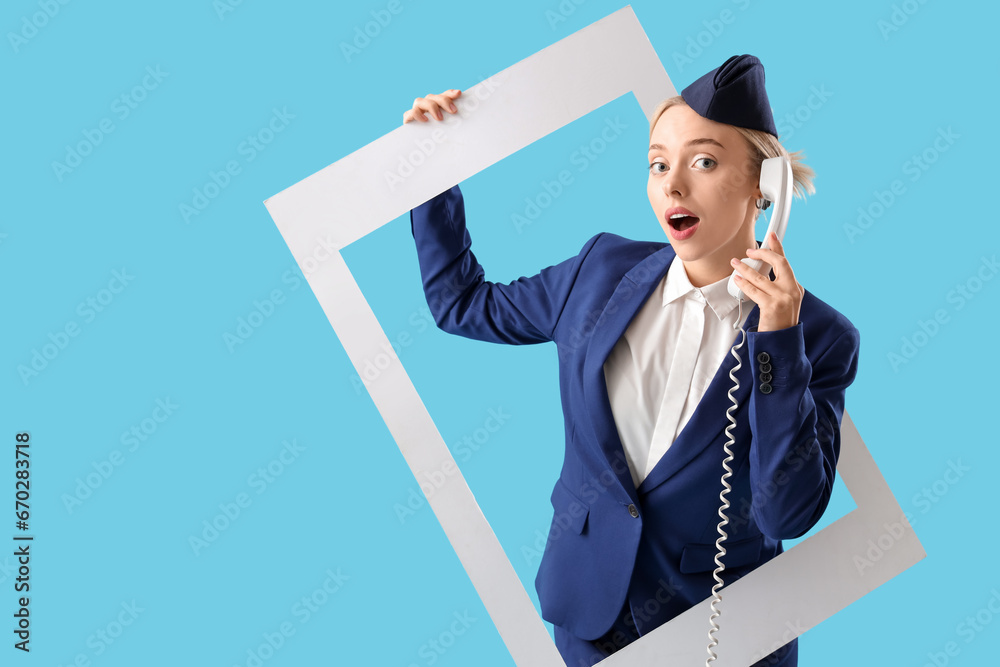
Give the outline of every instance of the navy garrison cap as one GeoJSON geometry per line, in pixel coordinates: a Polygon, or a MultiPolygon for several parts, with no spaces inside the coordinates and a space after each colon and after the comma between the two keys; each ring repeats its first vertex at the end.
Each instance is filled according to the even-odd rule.
{"type": "Polygon", "coordinates": [[[681,95],[690,107],[700,115],[710,120],[745,128],[763,131],[778,137],[765,87],[764,69],[759,59],[751,55],[731,56],[722,66],[707,73],[682,90],[681,95]]]}

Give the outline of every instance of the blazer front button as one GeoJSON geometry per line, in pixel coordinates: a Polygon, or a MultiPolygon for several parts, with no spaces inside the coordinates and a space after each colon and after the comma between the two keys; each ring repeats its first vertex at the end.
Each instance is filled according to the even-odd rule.
{"type": "Polygon", "coordinates": [[[629,512],[633,518],[638,518],[639,514],[638,510],[634,504],[629,504],[628,509],[629,512]]]}

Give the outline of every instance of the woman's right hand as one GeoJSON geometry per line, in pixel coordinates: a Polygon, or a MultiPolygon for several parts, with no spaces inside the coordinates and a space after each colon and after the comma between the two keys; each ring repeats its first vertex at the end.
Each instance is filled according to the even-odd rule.
{"type": "Polygon", "coordinates": [[[451,101],[461,96],[461,91],[456,89],[450,89],[441,94],[433,94],[416,98],[411,109],[406,111],[403,115],[404,124],[410,122],[415,119],[421,122],[428,122],[429,118],[424,114],[429,111],[438,120],[443,120],[442,110],[446,110],[451,113],[457,113],[457,109],[451,101]]]}

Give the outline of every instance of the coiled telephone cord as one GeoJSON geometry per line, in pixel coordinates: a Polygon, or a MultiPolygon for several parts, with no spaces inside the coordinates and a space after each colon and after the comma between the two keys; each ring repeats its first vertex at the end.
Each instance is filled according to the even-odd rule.
{"type": "Polygon", "coordinates": [[[719,644],[715,636],[720,626],[714,620],[722,614],[715,605],[722,600],[719,591],[724,584],[719,574],[726,568],[720,559],[727,553],[723,543],[729,535],[723,528],[730,522],[725,513],[731,507],[727,495],[732,488],[728,481],[733,472],[729,464],[735,458],[730,447],[736,442],[732,430],[737,424],[732,412],[740,406],[732,394],[739,389],[739,381],[735,374],[742,366],[742,361],[738,351],[744,344],[747,336],[745,329],[741,328],[744,301],[740,298],[738,315],[733,327],[741,332],[740,342],[732,347],[730,353],[735,357],[737,362],[728,375],[734,383],[727,394],[732,404],[726,411],[726,416],[730,423],[724,430],[728,440],[724,445],[724,450],[727,455],[722,464],[725,471],[721,478],[723,489],[720,493],[721,506],[718,511],[721,520],[717,527],[720,536],[716,541],[718,552],[715,558],[716,568],[712,574],[716,582],[712,588],[712,595],[709,637],[708,651],[709,656],[706,660],[706,667],[719,656],[712,649],[719,644]]]}

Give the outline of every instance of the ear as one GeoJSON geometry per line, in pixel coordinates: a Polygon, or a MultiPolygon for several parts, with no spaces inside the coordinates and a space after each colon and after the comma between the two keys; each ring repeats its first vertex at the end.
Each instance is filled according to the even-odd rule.
{"type": "Polygon", "coordinates": [[[756,202],[759,198],[759,196],[749,198],[747,203],[748,211],[751,217],[751,224],[755,224],[759,216],[761,211],[756,207],[756,202]]]}
{"type": "Polygon", "coordinates": [[[760,189],[759,185],[761,174],[763,161],[756,163],[754,173],[755,174],[753,182],[754,183],[753,192],[754,200],[763,198],[763,195],[760,189]]]}

